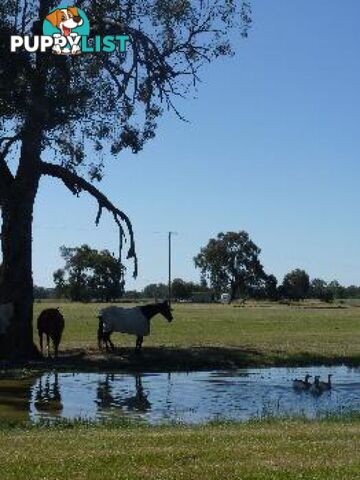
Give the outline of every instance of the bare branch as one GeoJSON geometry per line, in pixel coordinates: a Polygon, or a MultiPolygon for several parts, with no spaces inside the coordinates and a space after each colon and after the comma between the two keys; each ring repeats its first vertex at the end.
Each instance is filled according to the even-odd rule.
{"type": "Polygon", "coordinates": [[[123,231],[121,222],[125,223],[129,233],[130,241],[130,246],[127,257],[128,258],[134,258],[134,277],[137,276],[138,267],[133,230],[132,225],[129,219],[122,211],[118,209],[110,202],[106,196],[90,183],[72,172],[61,166],[41,161],[39,167],[42,174],[60,179],[72,193],[78,196],[82,191],[86,191],[97,200],[99,208],[96,218],[96,225],[98,225],[102,214],[103,209],[108,210],[112,215],[121,232],[123,231]]]}
{"type": "Polygon", "coordinates": [[[3,143],[7,142],[4,148],[0,153],[0,162],[5,161],[7,155],[12,145],[22,138],[22,132],[18,132],[15,136],[11,137],[4,137],[0,138],[0,147],[3,143]]]}

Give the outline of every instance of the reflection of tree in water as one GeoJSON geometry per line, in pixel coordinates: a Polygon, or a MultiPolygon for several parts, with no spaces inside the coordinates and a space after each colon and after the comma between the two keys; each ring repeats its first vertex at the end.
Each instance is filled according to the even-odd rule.
{"type": "Polygon", "coordinates": [[[63,407],[59,384],[58,372],[53,374],[49,373],[40,378],[35,390],[34,401],[34,405],[38,412],[52,412],[54,413],[63,411],[63,407]]]}
{"type": "Polygon", "coordinates": [[[151,409],[151,404],[148,399],[148,396],[144,390],[142,383],[141,375],[137,374],[135,376],[135,395],[133,395],[126,393],[119,395],[114,395],[113,389],[115,385],[115,379],[113,374],[107,374],[104,381],[99,381],[97,392],[97,404],[100,409],[107,409],[114,407],[122,409],[124,408],[130,411],[135,411],[145,413],[151,409]]]}
{"type": "Polygon", "coordinates": [[[32,376],[24,377],[0,378],[0,420],[11,422],[24,422],[29,420],[30,406],[31,402],[32,390],[37,380],[37,376],[30,375],[32,376]]]}

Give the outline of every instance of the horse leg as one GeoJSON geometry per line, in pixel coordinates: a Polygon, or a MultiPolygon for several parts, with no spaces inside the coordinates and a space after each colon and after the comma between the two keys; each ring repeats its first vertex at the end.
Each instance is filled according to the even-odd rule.
{"type": "Polygon", "coordinates": [[[104,339],[104,335],[98,331],[98,347],[100,351],[103,349],[104,339]]]}
{"type": "Polygon", "coordinates": [[[50,338],[49,334],[46,334],[47,340],[47,356],[50,357],[51,357],[50,350],[50,338]]]}
{"type": "Polygon", "coordinates": [[[108,332],[103,335],[103,339],[105,343],[107,353],[110,349],[109,346],[110,345],[112,351],[113,349],[114,351],[115,347],[111,340],[110,336],[112,332],[108,332]]]}
{"type": "Polygon", "coordinates": [[[39,331],[39,339],[41,354],[43,354],[43,334],[42,332],[40,333],[39,331]]]}
{"type": "Polygon", "coordinates": [[[108,335],[109,334],[105,333],[104,332],[102,340],[105,346],[106,353],[107,352],[109,351],[109,346],[108,342],[109,343],[108,335]]]}
{"type": "Polygon", "coordinates": [[[136,345],[135,351],[138,352],[140,352],[141,348],[142,348],[143,338],[142,336],[137,336],[136,345]]]}
{"type": "Polygon", "coordinates": [[[108,340],[110,344],[111,350],[114,351],[115,347],[115,346],[111,340],[111,338],[110,338],[112,331],[110,334],[109,332],[108,340]]]}
{"type": "Polygon", "coordinates": [[[56,359],[58,356],[58,349],[59,343],[57,339],[54,339],[53,344],[54,342],[54,353],[56,359]]]}

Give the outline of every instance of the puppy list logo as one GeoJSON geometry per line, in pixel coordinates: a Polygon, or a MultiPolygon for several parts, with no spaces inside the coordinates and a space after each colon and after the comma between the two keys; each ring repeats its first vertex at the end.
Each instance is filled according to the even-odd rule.
{"type": "Polygon", "coordinates": [[[83,53],[97,53],[101,52],[110,53],[117,51],[124,53],[126,48],[129,37],[125,35],[108,35],[103,37],[97,36],[90,38],[90,23],[84,11],[76,7],[60,7],[50,12],[46,17],[43,23],[43,36],[21,36],[15,35],[11,37],[11,44],[10,48],[12,53],[16,53],[19,49],[23,49],[28,52],[32,53],[38,51],[47,52],[50,48],[55,55],[77,55],[83,53]]]}

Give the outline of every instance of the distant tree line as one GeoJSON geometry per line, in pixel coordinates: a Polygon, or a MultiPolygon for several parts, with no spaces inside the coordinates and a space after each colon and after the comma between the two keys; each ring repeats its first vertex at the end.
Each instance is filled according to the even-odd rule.
{"type": "Polygon", "coordinates": [[[34,286],[33,293],[35,301],[36,300],[51,299],[56,297],[55,289],[53,288],[49,288],[34,286]]]}
{"type": "MultiPolygon", "coordinates": [[[[197,283],[190,281],[186,281],[180,278],[177,278],[172,281],[171,288],[171,294],[174,299],[183,300],[188,300],[192,299],[197,294],[205,293],[212,294],[212,290],[206,284],[202,283],[197,283]]],[[[145,287],[141,293],[141,296],[145,298],[163,299],[168,297],[169,293],[169,286],[163,283],[159,283],[157,284],[150,284],[145,287]]]]}
{"type": "Polygon", "coordinates": [[[335,280],[329,283],[317,278],[310,280],[309,276],[304,270],[296,269],[285,275],[282,284],[278,285],[278,281],[274,275],[266,273],[260,261],[261,250],[250,238],[248,233],[244,231],[236,232],[219,233],[216,238],[210,239],[207,244],[194,259],[195,267],[200,270],[203,282],[209,285],[218,298],[222,293],[230,293],[232,300],[240,298],[248,298],[278,300],[282,298],[293,300],[301,300],[307,298],[315,298],[328,302],[341,298],[360,298],[360,287],[343,287],[335,280]]]}
{"type": "MultiPolygon", "coordinates": [[[[261,250],[250,238],[246,231],[235,232],[219,233],[216,238],[210,239],[208,243],[194,259],[195,267],[201,271],[201,281],[198,283],[177,278],[173,280],[171,287],[173,298],[180,300],[219,299],[222,293],[229,293],[232,300],[250,298],[276,301],[281,299],[300,300],[312,298],[331,303],[335,299],[343,299],[360,298],[360,286],[343,287],[336,279],[328,283],[320,278],[311,279],[305,270],[295,269],[286,274],[281,284],[274,275],[266,272],[260,260],[261,250]]],[[[75,301],[91,301],[96,300],[106,302],[117,300],[164,299],[169,296],[168,285],[161,283],[148,284],[142,291],[125,291],[124,276],[125,268],[108,250],[98,251],[86,245],[74,248],[61,247],[60,251],[66,265],[54,273],[55,289],[34,288],[34,298],[65,298],[75,301]]]]}
{"type": "MultiPolygon", "coordinates": [[[[360,287],[354,286],[345,287],[340,285],[338,281],[334,280],[328,283],[322,279],[316,278],[311,280],[308,274],[304,270],[296,269],[285,275],[282,283],[278,285],[278,282],[275,276],[269,275],[266,282],[260,282],[257,287],[248,288],[243,296],[239,296],[234,298],[266,300],[271,300],[275,301],[283,299],[291,300],[318,299],[325,302],[331,302],[336,299],[350,299],[360,298],[360,287]]],[[[219,299],[222,293],[228,293],[226,289],[215,292],[213,288],[203,282],[197,283],[177,278],[172,283],[172,295],[175,300],[195,300],[202,294],[206,294],[207,298],[219,299]]],[[[168,285],[161,283],[147,285],[142,291],[133,291],[125,292],[124,297],[131,299],[162,299],[168,297],[168,285]]]]}
{"type": "MultiPolygon", "coordinates": [[[[351,285],[347,287],[342,286],[336,279],[328,283],[323,280],[317,278],[310,281],[308,285],[304,282],[303,287],[294,287],[293,281],[289,283],[289,278],[296,278],[298,274],[292,275],[296,270],[286,275],[288,281],[284,282],[270,291],[265,289],[254,290],[251,296],[250,294],[245,298],[252,298],[262,300],[279,300],[283,299],[296,300],[300,300],[308,298],[314,299],[318,299],[325,302],[331,302],[337,299],[360,299],[360,286],[351,285]]],[[[190,282],[180,279],[174,279],[172,286],[172,295],[175,300],[196,300],[200,294],[207,294],[207,298],[215,299],[219,298],[211,288],[194,282],[190,282]]],[[[161,283],[147,285],[144,289],[138,291],[134,290],[125,291],[118,297],[111,300],[140,300],[144,299],[159,300],[164,299],[168,297],[168,285],[161,283]]],[[[34,286],[34,299],[40,300],[45,299],[71,298],[68,292],[62,291],[55,288],[47,288],[34,286]]],[[[90,299],[88,293],[78,301],[101,300],[96,296],[90,299]]]]}

